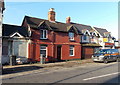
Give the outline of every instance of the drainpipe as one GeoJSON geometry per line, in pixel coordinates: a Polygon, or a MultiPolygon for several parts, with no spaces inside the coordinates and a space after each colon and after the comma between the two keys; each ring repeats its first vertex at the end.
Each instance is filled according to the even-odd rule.
{"type": "Polygon", "coordinates": [[[54,34],[55,36],[54,31],[52,31],[52,39],[53,37],[52,41],[53,39],[52,43],[53,47],[52,45],[52,53],[54,59],[55,57],[55,43],[54,45],[55,41],[55,37],[54,34]]]}

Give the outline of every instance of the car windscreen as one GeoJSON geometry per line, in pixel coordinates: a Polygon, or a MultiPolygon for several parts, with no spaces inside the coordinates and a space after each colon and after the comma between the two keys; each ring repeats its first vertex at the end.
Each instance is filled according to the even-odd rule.
{"type": "Polygon", "coordinates": [[[95,54],[102,54],[109,53],[109,50],[103,49],[100,50],[95,52],[95,54]]]}
{"type": "Polygon", "coordinates": [[[118,50],[116,49],[103,49],[96,51],[95,54],[101,54],[114,53],[118,53],[118,50]]]}
{"type": "Polygon", "coordinates": [[[111,53],[118,53],[118,50],[116,49],[111,49],[111,53]]]}

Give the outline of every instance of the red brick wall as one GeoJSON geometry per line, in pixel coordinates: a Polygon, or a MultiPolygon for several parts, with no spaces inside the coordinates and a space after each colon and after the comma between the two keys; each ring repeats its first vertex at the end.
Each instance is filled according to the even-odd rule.
{"type": "Polygon", "coordinates": [[[91,58],[93,53],[94,53],[94,48],[90,47],[82,47],[82,59],[90,59],[91,58]]]}
{"type": "Polygon", "coordinates": [[[74,45],[75,54],[74,52],[75,55],[74,56],[70,56],[70,52],[69,51],[70,45],[62,45],[62,57],[61,55],[62,59],[62,60],[66,60],[75,59],[81,59],[81,46],[79,45],[74,45]]]}
{"type": "Polygon", "coordinates": [[[75,34],[74,40],[76,41],[72,42],[69,40],[68,33],[58,32],[56,32],[55,35],[56,39],[55,37],[55,42],[58,43],[74,43],[72,44],[77,43],[81,42],[80,41],[80,35],[75,34]]]}
{"type": "Polygon", "coordinates": [[[53,42],[53,35],[52,37],[53,33],[52,31],[48,31],[48,38],[49,39],[45,40],[40,39],[40,30],[33,30],[32,28],[31,32],[32,30],[32,40],[36,42],[46,43],[50,43],[53,42]]]}
{"type": "Polygon", "coordinates": [[[56,60],[57,56],[57,46],[59,45],[63,46],[61,48],[62,51],[61,52],[61,59],[63,60],[76,59],[80,59],[81,57],[81,49],[80,40],[80,36],[76,34],[75,35],[75,41],[72,41],[72,43],[69,39],[68,33],[58,32],[48,31],[48,39],[46,40],[41,40],[40,37],[40,31],[38,30],[31,29],[32,31],[32,43],[35,43],[31,45],[29,45],[29,58],[35,58],[32,60],[36,61],[34,60],[40,61],[40,45],[43,44],[47,45],[47,50],[48,48],[47,55],[48,56],[46,60],[47,61],[49,61],[56,60]],[[69,47],[70,45],[74,45],[75,49],[75,56],[69,56],[69,47]]]}

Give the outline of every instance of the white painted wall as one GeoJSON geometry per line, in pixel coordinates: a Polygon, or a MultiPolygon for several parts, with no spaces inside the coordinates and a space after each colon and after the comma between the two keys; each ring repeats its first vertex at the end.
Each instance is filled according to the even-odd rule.
{"type": "Polygon", "coordinates": [[[102,47],[102,49],[105,49],[105,43],[103,41],[103,37],[100,37],[98,43],[99,41],[99,43],[102,47]]]}
{"type": "Polygon", "coordinates": [[[2,64],[8,63],[9,65],[10,59],[11,54],[12,55],[16,55],[18,59],[19,58],[22,57],[20,58],[26,61],[27,61],[28,57],[28,46],[29,42],[26,40],[15,40],[11,41],[3,40],[3,46],[8,46],[8,49],[3,51],[8,51],[8,54],[2,55],[2,64]]]}
{"type": "Polygon", "coordinates": [[[99,43],[98,37],[93,37],[95,38],[91,39],[91,43],[99,43]]]}
{"type": "Polygon", "coordinates": [[[23,63],[28,61],[28,40],[14,40],[13,42],[12,51],[12,55],[15,55],[16,57],[16,61],[19,62],[17,61],[22,62],[20,63],[24,62],[23,63]],[[20,58],[20,61],[19,60],[20,58]]]}
{"type": "Polygon", "coordinates": [[[119,46],[119,42],[115,42],[115,46],[118,47],[119,46]]]}
{"type": "Polygon", "coordinates": [[[27,52],[28,50],[27,46],[28,42],[25,40],[14,40],[13,43],[13,50],[12,48],[13,55],[16,55],[18,57],[24,57],[28,58],[27,54],[28,56],[27,52]]]}

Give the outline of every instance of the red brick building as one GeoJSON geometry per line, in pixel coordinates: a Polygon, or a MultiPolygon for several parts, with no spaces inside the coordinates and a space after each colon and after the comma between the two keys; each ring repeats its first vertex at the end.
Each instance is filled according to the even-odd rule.
{"type": "Polygon", "coordinates": [[[72,22],[71,21],[70,17],[69,16],[66,20],[66,23],[68,23],[72,25],[76,28],[77,28],[78,32],[81,36],[80,37],[81,41],[80,39],[81,47],[81,59],[90,59],[95,52],[101,47],[99,43],[98,45],[98,41],[99,37],[98,33],[95,32],[90,25],[86,25],[72,22]]]}
{"type": "Polygon", "coordinates": [[[22,26],[26,27],[27,31],[28,29],[30,39],[29,42],[29,47],[28,58],[33,61],[40,61],[40,56],[43,55],[46,59],[46,61],[57,61],[64,60],[77,59],[81,59],[81,51],[80,36],[81,36],[78,32],[77,28],[72,25],[67,23],[63,23],[55,21],[55,14],[54,9],[50,9],[48,13],[48,20],[41,19],[25,16],[22,26]]]}

